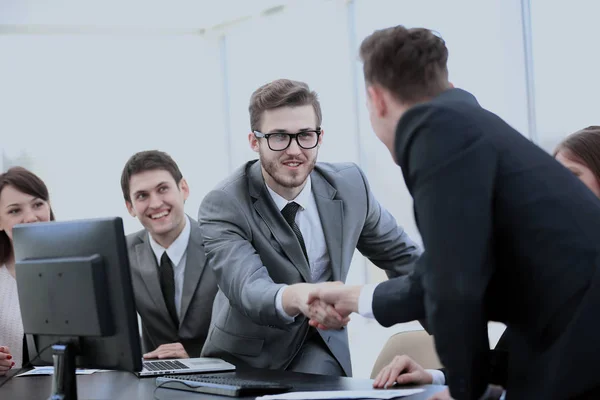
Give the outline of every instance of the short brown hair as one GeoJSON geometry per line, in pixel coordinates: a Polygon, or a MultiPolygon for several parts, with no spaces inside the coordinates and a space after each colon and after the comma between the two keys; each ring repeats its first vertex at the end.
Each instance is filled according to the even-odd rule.
{"type": "Polygon", "coordinates": [[[296,106],[312,105],[315,112],[317,128],[321,126],[322,120],[322,113],[317,93],[311,90],[307,84],[303,82],[286,79],[279,79],[259,87],[251,96],[249,108],[251,131],[260,130],[260,124],[262,115],[264,111],[287,106],[297,107],[296,106]]]}
{"type": "Polygon", "coordinates": [[[588,167],[594,175],[600,185],[600,126],[589,126],[570,135],[557,146],[553,154],[555,157],[560,151],[564,152],[566,157],[576,162],[578,162],[588,167]]]}
{"type": "Polygon", "coordinates": [[[164,170],[170,173],[177,185],[179,184],[183,176],[178,166],[172,158],[167,153],[156,150],[138,152],[130,157],[123,169],[121,177],[121,185],[124,198],[126,202],[131,202],[130,193],[130,181],[132,176],[139,173],[152,170],[164,170]]]}
{"type": "Polygon", "coordinates": [[[391,91],[399,101],[410,103],[422,101],[434,97],[443,91],[449,88],[447,64],[448,50],[443,39],[435,34],[430,30],[423,28],[414,28],[408,29],[403,26],[398,26],[376,31],[363,41],[360,48],[360,56],[364,64],[363,69],[366,82],[380,85],[391,91]]]}
{"type": "MultiPolygon", "coordinates": [[[[4,173],[0,175],[0,197],[4,187],[11,186],[21,192],[39,199],[49,202],[49,192],[44,182],[36,175],[30,171],[22,167],[17,166],[9,169],[4,173]]],[[[11,241],[5,231],[0,231],[0,265],[4,264],[9,260],[12,255],[13,250],[11,241]]],[[[54,221],[55,217],[51,207],[50,208],[50,220],[54,221]]]]}

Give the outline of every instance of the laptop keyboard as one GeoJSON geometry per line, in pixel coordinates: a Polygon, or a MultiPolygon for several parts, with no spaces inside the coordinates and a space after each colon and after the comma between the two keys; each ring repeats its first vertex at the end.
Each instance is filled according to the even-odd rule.
{"type": "Polygon", "coordinates": [[[157,378],[157,386],[162,387],[204,393],[213,394],[236,397],[253,396],[259,396],[269,394],[287,392],[293,388],[289,385],[277,382],[244,379],[230,376],[208,375],[168,375],[161,378],[157,378]]]}
{"type": "Polygon", "coordinates": [[[202,383],[217,384],[248,388],[256,388],[273,387],[280,388],[284,387],[287,388],[287,385],[283,385],[279,382],[275,382],[255,380],[251,380],[225,376],[211,375],[179,375],[177,376],[166,376],[166,378],[174,379],[182,381],[191,381],[197,383],[202,383]]]}
{"type": "Polygon", "coordinates": [[[163,361],[143,361],[143,367],[150,371],[164,371],[175,370],[190,369],[186,365],[178,361],[174,360],[167,360],[163,361]]]}

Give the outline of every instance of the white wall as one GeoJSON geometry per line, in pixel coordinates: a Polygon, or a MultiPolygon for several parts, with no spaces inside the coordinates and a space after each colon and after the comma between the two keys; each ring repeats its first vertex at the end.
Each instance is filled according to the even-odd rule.
{"type": "Polygon", "coordinates": [[[600,13],[600,3],[594,1],[580,0],[565,2],[553,0],[531,0],[532,9],[533,49],[535,84],[536,118],[540,145],[550,152],[567,135],[590,125],[600,125],[599,97],[600,89],[600,80],[598,69],[600,62],[600,51],[598,51],[600,40],[597,17],[600,13]]]}
{"type": "Polygon", "coordinates": [[[186,210],[195,216],[203,195],[227,173],[228,157],[223,133],[222,106],[222,91],[219,83],[220,69],[216,43],[193,36],[172,37],[168,36],[147,37],[94,35],[17,35],[0,37],[0,46],[4,61],[0,65],[0,101],[2,142],[10,155],[24,151],[32,160],[32,169],[40,174],[50,188],[53,206],[59,220],[111,215],[123,216],[127,232],[139,229],[140,225],[127,214],[120,188],[120,174],[125,162],[136,151],[156,148],[169,152],[178,162],[190,184],[192,192],[186,210]]]}
{"type": "MultiPolygon", "coordinates": [[[[366,113],[362,71],[357,52],[362,39],[376,29],[399,24],[436,29],[446,40],[450,53],[449,63],[451,82],[474,93],[483,106],[495,112],[526,135],[537,136],[548,150],[566,134],[590,124],[598,124],[595,97],[600,88],[596,75],[598,35],[593,18],[600,6],[585,0],[569,2],[531,0],[535,114],[538,132],[529,133],[521,0],[424,0],[417,2],[404,0],[210,1],[147,2],[95,1],[80,5],[78,1],[5,0],[0,5],[0,167],[23,163],[42,176],[50,188],[53,205],[59,220],[112,215],[123,216],[127,233],[141,228],[138,222],[127,215],[119,185],[120,172],[127,158],[135,152],[155,148],[169,152],[179,164],[192,189],[185,211],[195,217],[202,197],[237,166],[255,156],[248,147],[246,136],[249,130],[248,99],[254,88],[281,77],[303,80],[319,93],[323,107],[325,138],[319,159],[326,161],[354,161],[365,170],[375,194],[414,238],[420,240],[414,222],[410,199],[399,170],[371,130],[366,113]],[[275,6],[266,16],[260,11],[275,6]]],[[[356,376],[368,376],[375,357],[389,335],[399,330],[420,328],[416,323],[385,329],[356,317],[351,326],[351,344],[356,376]]],[[[352,283],[377,282],[384,276],[359,255],[354,259],[349,279],[352,283]]],[[[501,330],[495,325],[490,334],[494,341],[501,330]]]]}

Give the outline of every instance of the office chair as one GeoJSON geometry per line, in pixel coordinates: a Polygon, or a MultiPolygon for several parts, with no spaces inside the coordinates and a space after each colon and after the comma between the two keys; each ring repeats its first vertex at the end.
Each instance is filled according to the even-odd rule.
{"type": "Polygon", "coordinates": [[[435,349],[433,337],[423,330],[417,330],[415,331],[408,331],[395,334],[390,337],[384,346],[375,363],[371,373],[371,379],[375,378],[382,368],[389,364],[396,355],[407,355],[422,366],[425,369],[440,369],[442,366],[435,349]]]}

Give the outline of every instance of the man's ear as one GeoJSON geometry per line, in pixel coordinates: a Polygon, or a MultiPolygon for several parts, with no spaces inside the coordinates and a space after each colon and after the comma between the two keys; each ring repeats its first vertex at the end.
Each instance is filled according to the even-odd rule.
{"type": "Polygon", "coordinates": [[[179,184],[179,190],[183,193],[184,197],[184,201],[186,201],[189,196],[189,187],[185,178],[182,178],[179,184]]]}
{"type": "Polygon", "coordinates": [[[385,97],[383,90],[380,86],[376,85],[370,85],[367,87],[367,91],[369,98],[370,103],[371,101],[371,106],[373,110],[378,117],[384,117],[387,113],[387,105],[385,97]]]}
{"type": "Polygon", "coordinates": [[[318,146],[319,148],[322,144],[324,134],[324,130],[322,129],[321,128],[321,132],[318,139],[318,146]]]}
{"type": "Polygon", "coordinates": [[[126,201],[126,206],[129,213],[132,217],[137,217],[135,210],[131,202],[130,201],[126,201]]]}
{"type": "Polygon", "coordinates": [[[258,153],[259,152],[259,148],[258,139],[254,134],[253,132],[250,132],[248,135],[249,144],[251,149],[256,152],[258,153]]]}

